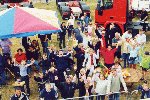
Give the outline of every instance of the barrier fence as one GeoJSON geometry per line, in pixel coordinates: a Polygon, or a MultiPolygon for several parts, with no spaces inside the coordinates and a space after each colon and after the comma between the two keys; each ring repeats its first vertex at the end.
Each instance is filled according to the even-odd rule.
{"type": "MultiPolygon", "coordinates": [[[[96,98],[101,95],[90,95],[90,96],[76,97],[64,99],[57,99],[60,100],[91,100],[90,98],[94,98],[92,100],[100,100],[102,99],[96,98]]],[[[133,92],[129,93],[131,92],[126,93],[124,91],[123,93],[119,93],[121,98],[121,96],[125,96],[123,98],[123,100],[132,100],[132,96],[133,92]]],[[[109,100],[113,100],[115,99],[110,99],[109,98],[108,94],[107,96],[106,94],[105,99],[108,100],[109,99],[109,100]]],[[[114,98],[114,97],[113,96],[113,98],[114,98]]],[[[120,100],[121,100],[121,99],[120,98],[120,100]]]]}

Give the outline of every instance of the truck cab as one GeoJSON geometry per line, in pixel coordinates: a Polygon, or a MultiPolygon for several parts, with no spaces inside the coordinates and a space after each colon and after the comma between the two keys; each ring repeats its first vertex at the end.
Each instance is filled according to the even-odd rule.
{"type": "Polygon", "coordinates": [[[119,30],[120,33],[124,33],[125,31],[128,27],[132,29],[133,29],[137,28],[135,29],[142,28],[138,26],[140,26],[140,23],[132,23],[130,22],[129,24],[128,16],[129,6],[128,8],[129,4],[128,6],[128,0],[98,0],[97,6],[95,12],[95,23],[102,25],[107,29],[109,27],[110,23],[114,23],[119,30]]]}

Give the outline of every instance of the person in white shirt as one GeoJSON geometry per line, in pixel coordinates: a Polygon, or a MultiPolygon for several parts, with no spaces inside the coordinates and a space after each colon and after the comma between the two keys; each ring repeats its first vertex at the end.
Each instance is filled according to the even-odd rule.
{"type": "Polygon", "coordinates": [[[106,93],[108,82],[108,80],[105,80],[105,76],[102,74],[100,74],[100,77],[95,77],[96,86],[95,91],[97,95],[96,100],[105,100],[106,93]]]}
{"type": "Polygon", "coordinates": [[[129,38],[129,39],[132,38],[132,31],[131,30],[127,30],[124,34],[123,32],[122,39],[129,38]]]}
{"type": "Polygon", "coordinates": [[[73,14],[71,14],[70,18],[67,22],[67,26],[70,22],[70,25],[74,26],[75,18],[73,14]]]}
{"type": "Polygon", "coordinates": [[[90,75],[92,75],[94,71],[94,69],[97,65],[96,60],[99,59],[99,49],[98,49],[96,54],[93,49],[88,50],[90,51],[85,55],[84,63],[83,61],[83,66],[86,66],[87,72],[87,76],[90,75]]]}
{"type": "Polygon", "coordinates": [[[141,28],[139,31],[139,35],[138,33],[135,38],[137,43],[141,46],[143,47],[146,42],[146,35],[145,35],[143,30],[141,28]]]}

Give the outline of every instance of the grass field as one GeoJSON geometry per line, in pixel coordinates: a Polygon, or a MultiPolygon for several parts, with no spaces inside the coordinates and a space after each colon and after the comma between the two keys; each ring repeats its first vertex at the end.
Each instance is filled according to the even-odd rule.
{"type": "MultiPolygon", "coordinates": [[[[8,85],[5,86],[1,88],[2,100],[9,100],[10,96],[14,93],[14,89],[12,85],[12,84],[14,81],[14,79],[13,81],[11,77],[9,80],[8,78],[8,85]]],[[[38,92],[37,85],[33,79],[32,75],[30,79],[30,83],[31,93],[30,100],[38,100],[39,92],[38,94],[37,90],[38,92]]],[[[48,4],[50,5],[48,5],[44,3],[36,3],[33,5],[37,8],[39,8],[44,9],[57,11],[57,8],[54,0],[50,0],[52,1],[48,4]]],[[[13,45],[11,49],[12,49],[12,55],[14,55],[15,54],[17,49],[21,47],[22,48],[20,43],[21,39],[17,38],[14,38],[10,40],[13,42],[13,45]]],[[[91,16],[93,20],[94,18],[94,10],[96,6],[96,2],[92,0],[88,0],[86,1],[89,6],[90,6],[92,15],[93,16],[91,16]]],[[[144,50],[146,51],[150,51],[150,32],[148,32],[146,33],[147,37],[147,42],[144,50]]],[[[52,37],[53,39],[51,43],[58,47],[58,43],[55,33],[52,37]]],[[[133,95],[133,96],[132,100],[139,100],[139,94],[137,95],[133,95]]],[[[133,90],[139,83],[135,83],[137,84],[134,84],[132,88],[129,89],[133,90]]],[[[127,96],[123,95],[121,98],[121,100],[126,100],[125,97],[127,96]]],[[[58,18],[62,21],[61,17],[58,11],[58,18]]],[[[31,39],[37,39],[37,36],[33,36],[35,37],[31,37],[31,39]]],[[[148,78],[147,76],[149,83],[150,81],[150,77],[148,74],[148,78]]],[[[73,42],[72,41],[67,44],[72,45],[73,42]]],[[[77,92],[75,95],[77,96],[77,92]]]]}

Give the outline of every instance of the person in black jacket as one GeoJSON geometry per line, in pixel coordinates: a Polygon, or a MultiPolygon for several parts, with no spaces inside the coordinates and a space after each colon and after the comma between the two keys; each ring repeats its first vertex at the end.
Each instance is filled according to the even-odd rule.
{"type": "Polygon", "coordinates": [[[58,81],[58,77],[55,77],[56,82],[56,86],[57,86],[61,93],[61,97],[65,99],[69,98],[73,98],[74,96],[75,91],[77,88],[77,84],[73,82],[71,82],[71,77],[69,76],[66,77],[66,82],[60,82],[58,81]]]}
{"type": "Polygon", "coordinates": [[[72,35],[73,31],[73,29],[74,29],[72,24],[71,26],[69,22],[67,27],[68,35],[68,39],[69,41],[72,35]]]}
{"type": "Polygon", "coordinates": [[[106,47],[110,44],[112,44],[112,40],[115,36],[115,33],[119,30],[115,27],[114,23],[111,23],[109,29],[106,30],[106,36],[105,34],[106,43],[106,47]]]}
{"type": "Polygon", "coordinates": [[[0,78],[1,76],[0,81],[0,85],[5,85],[6,84],[6,80],[5,67],[3,63],[4,62],[4,58],[0,53],[0,78]]]}
{"type": "Polygon", "coordinates": [[[61,50],[62,48],[62,42],[63,44],[63,48],[65,48],[65,37],[67,28],[64,21],[63,23],[62,21],[61,28],[62,32],[59,33],[60,39],[60,41],[59,46],[61,50]]]}
{"type": "Polygon", "coordinates": [[[40,35],[39,33],[38,38],[40,39],[43,49],[43,53],[46,53],[47,51],[48,44],[48,40],[47,35],[40,35]]]}
{"type": "Polygon", "coordinates": [[[45,89],[42,90],[40,94],[40,98],[43,98],[43,100],[57,100],[57,96],[56,98],[57,94],[57,92],[53,89],[50,83],[46,83],[48,84],[45,84],[45,89]]]}
{"type": "Polygon", "coordinates": [[[51,65],[51,63],[48,59],[46,54],[44,52],[41,63],[42,65],[42,71],[45,76],[46,72],[47,71],[48,71],[51,65]]]}
{"type": "Polygon", "coordinates": [[[47,77],[48,77],[48,81],[51,83],[55,83],[55,76],[58,76],[58,73],[56,68],[52,67],[48,70],[47,77]]]}
{"type": "Polygon", "coordinates": [[[77,45],[74,49],[76,52],[77,53],[73,56],[77,59],[77,68],[75,72],[77,76],[77,78],[79,78],[79,74],[80,70],[84,67],[82,66],[85,58],[85,56],[84,58],[85,52],[83,48],[83,44],[81,42],[79,45],[78,43],[78,47],[77,45]]]}
{"type": "Polygon", "coordinates": [[[28,96],[23,92],[22,92],[20,87],[15,87],[15,94],[9,99],[12,100],[29,100],[28,96]]]}
{"type": "Polygon", "coordinates": [[[39,92],[44,89],[45,85],[45,84],[48,80],[48,79],[47,75],[44,75],[41,73],[34,73],[34,79],[38,84],[38,86],[39,92]],[[39,76],[36,75],[38,74],[39,76]]]}
{"type": "Polygon", "coordinates": [[[58,72],[58,77],[60,82],[64,82],[65,80],[64,73],[62,72],[67,71],[65,70],[69,67],[68,63],[70,61],[68,61],[70,56],[72,56],[70,54],[66,55],[65,56],[62,50],[59,50],[59,54],[57,55],[53,55],[55,56],[55,60],[56,68],[58,72]]]}
{"type": "MultiPolygon", "coordinates": [[[[35,61],[34,64],[37,70],[40,70],[39,61],[38,62],[39,54],[37,50],[34,50],[36,49],[32,46],[29,46],[28,51],[26,52],[28,63],[30,63],[32,59],[33,60],[35,61]]],[[[31,71],[29,67],[28,66],[29,70],[28,70],[30,74],[31,71]]]]}

